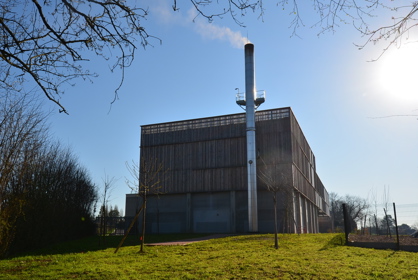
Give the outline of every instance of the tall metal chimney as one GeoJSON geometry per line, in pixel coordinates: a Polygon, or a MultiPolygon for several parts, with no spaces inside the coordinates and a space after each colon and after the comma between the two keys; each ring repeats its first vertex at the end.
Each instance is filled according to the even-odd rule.
{"type": "Polygon", "coordinates": [[[258,232],[258,221],[257,198],[257,186],[256,163],[256,154],[255,131],[255,111],[256,107],[255,103],[256,97],[255,71],[254,60],[254,45],[250,43],[245,45],[245,86],[246,120],[247,155],[248,190],[248,212],[249,232],[258,232]]]}

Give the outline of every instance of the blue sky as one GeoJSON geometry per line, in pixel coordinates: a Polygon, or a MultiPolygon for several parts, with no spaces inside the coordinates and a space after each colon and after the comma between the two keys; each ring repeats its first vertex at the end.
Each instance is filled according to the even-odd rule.
{"type": "MultiPolygon", "coordinates": [[[[120,73],[110,73],[107,62],[93,60],[89,68],[101,75],[91,83],[79,80],[75,86],[66,88],[61,101],[71,115],[53,113],[51,120],[51,132],[58,139],[71,147],[83,165],[89,170],[94,181],[102,189],[105,175],[116,179],[109,203],[124,209],[125,195],[131,191],[125,183],[125,177],[130,177],[124,162],[139,159],[140,125],[244,112],[235,102],[235,88],[244,89],[244,45],[247,36],[255,46],[256,76],[257,89],[266,90],[266,101],[259,109],[291,107],[316,157],[317,171],[327,190],[341,195],[350,194],[367,198],[372,190],[381,198],[384,186],[390,188],[390,199],[398,204],[417,203],[418,191],[418,116],[381,117],[396,115],[418,115],[418,95],[414,84],[418,62],[418,44],[403,44],[401,48],[392,48],[376,62],[367,62],[381,55],[384,44],[370,45],[360,51],[353,43],[363,43],[365,39],[350,25],[343,24],[336,31],[318,36],[319,29],[310,27],[315,21],[310,10],[302,11],[305,26],[298,30],[299,37],[291,35],[289,10],[264,3],[267,9],[263,21],[251,13],[242,18],[246,27],[240,27],[227,17],[209,23],[199,17],[193,22],[189,4],[181,4],[179,11],[173,12],[168,1],[140,1],[149,7],[149,16],[143,24],[149,33],[162,39],[162,44],[157,40],[151,40],[152,46],[137,49],[135,63],[126,71],[125,82],[119,93],[119,99],[109,110],[114,90],[119,85],[120,73]]],[[[377,24],[391,18],[382,17],[374,20],[377,24]]],[[[52,104],[47,103],[47,107],[57,111],[52,104]]]]}

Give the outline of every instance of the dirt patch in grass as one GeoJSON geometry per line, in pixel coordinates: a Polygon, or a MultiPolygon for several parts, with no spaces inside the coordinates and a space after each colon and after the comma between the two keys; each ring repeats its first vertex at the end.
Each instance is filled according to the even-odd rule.
{"type": "Polygon", "coordinates": [[[149,246],[153,246],[172,245],[188,245],[188,244],[197,242],[204,241],[211,239],[221,238],[225,237],[232,236],[232,234],[212,234],[214,235],[210,235],[194,238],[184,239],[177,241],[162,242],[152,243],[146,243],[145,245],[149,246]]]}
{"type": "MultiPolygon", "coordinates": [[[[356,242],[371,242],[392,243],[396,243],[397,241],[396,236],[392,234],[392,237],[380,235],[364,235],[350,234],[349,237],[349,241],[356,242]]],[[[405,245],[417,245],[418,247],[418,238],[416,238],[409,236],[399,236],[400,244],[405,245]]]]}
{"type": "Polygon", "coordinates": [[[349,241],[347,245],[352,246],[368,248],[401,250],[405,251],[418,252],[418,239],[410,236],[399,236],[399,248],[398,248],[396,235],[392,235],[392,237],[379,235],[365,235],[349,234],[349,241]]]}

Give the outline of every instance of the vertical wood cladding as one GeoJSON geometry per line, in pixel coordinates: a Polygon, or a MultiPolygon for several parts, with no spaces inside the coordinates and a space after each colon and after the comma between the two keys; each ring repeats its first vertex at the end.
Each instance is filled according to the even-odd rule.
{"type": "MultiPolygon", "coordinates": [[[[156,159],[161,162],[168,171],[165,174],[163,191],[167,193],[210,192],[238,190],[247,190],[246,153],[246,133],[245,114],[238,114],[142,126],[141,131],[141,158],[156,159]]],[[[290,108],[281,108],[271,110],[257,111],[256,116],[256,141],[258,162],[262,160],[267,165],[275,164],[286,165],[290,173],[293,167],[294,187],[314,203],[318,204],[316,192],[322,198],[327,197],[326,191],[316,174],[315,167],[315,158],[290,108]]]]}
{"type": "Polygon", "coordinates": [[[141,157],[152,158],[156,158],[163,163],[164,167],[169,171],[165,174],[164,187],[164,191],[171,193],[194,192],[204,192],[230,190],[238,190],[246,186],[246,150],[245,123],[233,124],[211,127],[206,127],[173,131],[169,131],[153,134],[142,134],[141,139],[141,157]]]}
{"type": "Polygon", "coordinates": [[[316,168],[315,157],[293,113],[291,114],[292,152],[292,159],[294,167],[293,173],[294,183],[294,187],[297,189],[311,201],[320,208],[321,211],[329,215],[329,205],[328,207],[329,197],[327,192],[316,172],[316,168]]]}

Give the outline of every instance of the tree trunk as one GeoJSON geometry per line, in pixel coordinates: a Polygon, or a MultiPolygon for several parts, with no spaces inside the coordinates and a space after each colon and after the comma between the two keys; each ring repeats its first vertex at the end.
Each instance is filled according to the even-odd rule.
{"type": "Polygon", "coordinates": [[[385,216],[387,227],[387,236],[389,235],[391,239],[391,232],[389,222],[388,216],[385,207],[384,210],[385,216]]]}
{"type": "Polygon", "coordinates": [[[123,244],[129,234],[141,212],[144,208],[144,206],[143,204],[135,216],[133,220],[132,220],[130,225],[125,233],[125,234],[115,251],[114,253],[117,253],[119,249],[123,244]]]}
{"type": "Polygon", "coordinates": [[[273,197],[274,203],[274,217],[275,233],[275,249],[277,249],[279,248],[278,243],[278,238],[277,221],[277,192],[275,192],[273,197]]]}
{"type": "Polygon", "coordinates": [[[142,227],[141,242],[140,251],[141,253],[145,252],[143,250],[144,244],[145,234],[146,210],[146,204],[147,200],[146,196],[146,192],[144,189],[143,204],[143,212],[142,227]]]}

